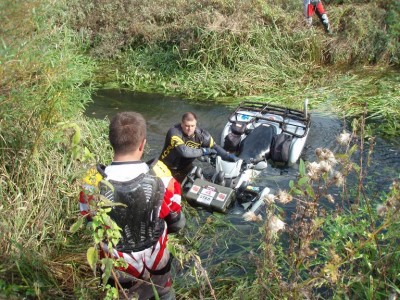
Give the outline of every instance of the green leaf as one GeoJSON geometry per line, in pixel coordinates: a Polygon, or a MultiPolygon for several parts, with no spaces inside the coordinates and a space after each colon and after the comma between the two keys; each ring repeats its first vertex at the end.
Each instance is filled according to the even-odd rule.
{"type": "Polygon", "coordinates": [[[82,225],[84,220],[84,219],[85,218],[81,217],[70,227],[69,231],[72,233],[76,233],[82,225]]]}
{"type": "Polygon", "coordinates": [[[72,138],[72,144],[74,145],[78,145],[81,139],[81,132],[79,127],[77,126],[75,126],[75,132],[72,138]]]}
{"type": "Polygon", "coordinates": [[[98,259],[98,252],[96,248],[94,247],[90,247],[87,251],[86,257],[87,255],[87,260],[89,264],[93,271],[95,271],[95,269],[98,259]]]}
{"type": "Polygon", "coordinates": [[[154,284],[151,280],[152,279],[150,279],[152,286],[152,288],[155,300],[159,300],[160,299],[158,293],[154,284]]]}
{"type": "Polygon", "coordinates": [[[99,195],[100,202],[100,206],[103,207],[114,207],[118,206],[127,207],[127,205],[123,203],[119,202],[115,202],[111,201],[103,195],[99,195]]]}
{"type": "Polygon", "coordinates": [[[71,151],[72,153],[72,158],[75,159],[79,159],[81,155],[79,147],[73,147],[71,151]]]}
{"type": "Polygon", "coordinates": [[[294,182],[295,181],[291,180],[289,182],[289,187],[292,188],[294,187],[294,182]]]}
{"type": "Polygon", "coordinates": [[[103,239],[104,235],[104,229],[103,228],[99,228],[96,233],[97,233],[97,235],[99,239],[103,239]]]}
{"type": "Polygon", "coordinates": [[[350,157],[358,148],[357,144],[354,144],[350,149],[348,153],[350,157]]]}
{"type": "Polygon", "coordinates": [[[174,246],[173,247],[172,243],[167,243],[167,248],[172,255],[175,256],[176,256],[176,250],[174,246]]]}
{"type": "Polygon", "coordinates": [[[101,225],[101,221],[99,216],[97,215],[93,217],[93,219],[92,223],[93,229],[95,229],[101,225]]]}
{"type": "Polygon", "coordinates": [[[128,266],[128,265],[127,261],[123,258],[119,258],[115,260],[114,261],[114,266],[120,268],[127,268],[128,266]]]}
{"type": "Polygon", "coordinates": [[[358,172],[360,171],[360,166],[358,164],[354,163],[353,162],[352,166],[355,171],[358,172]]]}
{"type": "Polygon", "coordinates": [[[94,159],[94,156],[87,147],[84,147],[83,161],[90,161],[94,159]]]}
{"type": "Polygon", "coordinates": [[[95,233],[93,237],[94,238],[94,242],[97,244],[101,242],[103,239],[98,237],[97,233],[96,235],[95,233]]]}
{"type": "Polygon", "coordinates": [[[102,217],[103,223],[104,224],[109,227],[112,227],[113,223],[112,219],[106,214],[104,214],[100,217],[102,217]]]}
{"type": "Polygon", "coordinates": [[[293,192],[298,195],[303,195],[303,191],[299,189],[294,189],[293,192]]]}
{"type": "Polygon", "coordinates": [[[300,158],[299,169],[300,174],[302,177],[305,176],[306,172],[305,164],[303,160],[301,159],[300,158]]]}
{"type": "Polygon", "coordinates": [[[101,260],[104,267],[102,278],[103,285],[106,285],[107,282],[110,277],[112,268],[113,266],[114,260],[111,258],[104,258],[101,260]]]}
{"type": "Polygon", "coordinates": [[[309,196],[313,198],[315,196],[314,191],[310,185],[309,184],[306,188],[306,191],[308,195],[309,196]]]}
{"type": "Polygon", "coordinates": [[[300,186],[302,186],[307,183],[308,183],[309,179],[307,176],[303,176],[305,177],[301,177],[298,182],[299,187],[300,186]]]}

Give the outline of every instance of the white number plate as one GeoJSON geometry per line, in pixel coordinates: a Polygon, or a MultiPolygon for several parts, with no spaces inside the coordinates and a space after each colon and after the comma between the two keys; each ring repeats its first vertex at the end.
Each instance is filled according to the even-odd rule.
{"type": "Polygon", "coordinates": [[[197,199],[197,202],[209,205],[211,202],[213,198],[213,197],[202,194],[201,193],[197,199]]]}

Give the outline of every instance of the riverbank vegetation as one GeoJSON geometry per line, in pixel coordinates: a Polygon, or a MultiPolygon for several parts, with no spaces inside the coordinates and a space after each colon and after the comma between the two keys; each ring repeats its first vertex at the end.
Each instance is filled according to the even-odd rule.
{"type": "Polygon", "coordinates": [[[300,105],[307,96],[313,108],[326,103],[336,112],[346,112],[348,116],[361,115],[366,101],[370,105],[371,121],[384,118],[385,122],[375,123],[382,133],[393,135],[398,129],[400,106],[399,96],[400,80],[398,73],[400,60],[399,24],[400,10],[398,1],[326,1],[325,5],[331,22],[332,35],[326,35],[316,15],[313,27],[307,28],[304,23],[302,1],[261,1],[257,0],[235,1],[160,1],[153,2],[120,0],[110,3],[106,1],[73,1],[70,7],[72,12],[71,26],[80,32],[91,44],[90,51],[94,57],[112,59],[112,68],[101,69],[101,79],[108,83],[113,82],[119,87],[165,93],[198,99],[210,99],[236,101],[253,95],[281,104],[300,105]],[[381,109],[389,104],[391,111],[387,114],[381,109]]]}
{"type": "MultiPolygon", "coordinates": [[[[87,233],[68,231],[78,216],[77,198],[80,176],[86,164],[110,159],[105,122],[85,119],[83,112],[97,86],[110,86],[180,95],[188,98],[235,102],[246,96],[295,105],[308,96],[313,107],[325,106],[351,117],[362,116],[368,103],[367,125],[355,127],[352,144],[335,158],[343,164],[342,174],[351,167],[358,180],[358,186],[337,189],[335,196],[337,207],[329,207],[336,213],[325,215],[319,199],[331,197],[313,188],[332,183],[330,175],[319,170],[318,176],[305,180],[311,170],[300,169],[300,177],[289,189],[297,203],[293,229],[285,231],[282,240],[270,231],[269,220],[262,227],[263,238],[259,249],[246,245],[228,262],[211,259],[221,246],[221,234],[227,232],[234,244],[240,236],[238,231],[225,231],[233,226],[217,215],[210,215],[205,221],[191,209],[187,237],[176,239],[177,257],[184,266],[175,280],[177,293],[184,299],[209,298],[219,299],[300,297],[322,298],[360,296],[369,299],[383,299],[400,294],[398,276],[399,178],[395,178],[391,190],[370,191],[364,183],[367,158],[360,162],[350,162],[351,152],[364,154],[366,127],[372,125],[368,135],[379,132],[398,137],[400,77],[398,73],[400,54],[398,37],[400,33],[398,1],[327,1],[326,5],[333,29],[333,35],[325,35],[316,18],[312,29],[303,26],[301,2],[293,1],[164,1],[53,1],[47,0],[7,1],[0,2],[1,29],[0,63],[0,295],[12,299],[30,298],[34,299],[99,298],[98,281],[86,262],[86,250],[93,242],[87,233]],[[210,261],[198,261],[198,252],[209,253],[210,261]],[[188,275],[188,265],[193,271],[199,277],[188,275]],[[351,206],[341,205],[341,201],[350,202],[351,206]]],[[[279,216],[284,210],[271,204],[271,209],[279,216]]]]}

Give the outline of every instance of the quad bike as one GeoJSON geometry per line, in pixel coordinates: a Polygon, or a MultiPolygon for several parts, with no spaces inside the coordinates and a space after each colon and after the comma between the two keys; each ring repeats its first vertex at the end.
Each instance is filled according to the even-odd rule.
{"type": "Polygon", "coordinates": [[[224,149],[235,154],[239,159],[235,162],[224,161],[220,156],[208,157],[207,161],[214,168],[212,174],[204,175],[200,166],[195,166],[182,183],[183,193],[186,199],[192,204],[202,206],[213,211],[224,212],[234,205],[246,211],[256,211],[262,207],[264,196],[271,192],[269,187],[252,186],[251,182],[260,172],[267,168],[269,161],[290,166],[298,161],[306,142],[310,127],[310,116],[307,110],[307,100],[304,101],[304,111],[295,110],[259,102],[247,101],[241,102],[230,115],[221,135],[221,144],[224,149]]]}

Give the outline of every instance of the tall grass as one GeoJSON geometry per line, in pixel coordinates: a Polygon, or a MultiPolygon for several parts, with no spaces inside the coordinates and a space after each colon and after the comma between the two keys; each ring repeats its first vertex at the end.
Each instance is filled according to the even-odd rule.
{"type": "Polygon", "coordinates": [[[68,233],[69,224],[76,213],[76,182],[77,170],[76,165],[70,163],[69,142],[60,143],[60,136],[66,132],[58,123],[80,120],[84,105],[90,101],[92,87],[90,83],[94,66],[93,61],[83,56],[78,36],[63,24],[61,10],[65,2],[29,1],[20,2],[2,1],[0,11],[2,22],[1,32],[0,97],[0,246],[1,250],[0,287],[0,294],[7,297],[26,297],[49,298],[73,297],[78,279],[88,275],[83,263],[76,266],[76,262],[83,259],[77,250],[84,245],[74,244],[68,233]]]}
{"type": "Polygon", "coordinates": [[[335,107],[345,108],[347,115],[357,116],[358,111],[347,103],[350,98],[357,99],[357,103],[368,102],[371,118],[378,117],[385,120],[379,131],[394,135],[399,119],[399,111],[397,107],[385,114],[382,109],[387,102],[396,103],[398,94],[394,92],[387,95],[384,89],[376,90],[376,97],[364,94],[364,83],[384,81],[390,91],[390,82],[397,86],[395,77],[382,75],[399,66],[400,49],[398,38],[400,8],[396,1],[327,1],[325,5],[332,25],[333,35],[325,35],[319,20],[315,17],[313,28],[306,28],[302,13],[302,3],[294,0],[270,2],[251,0],[237,2],[227,1],[169,1],[159,0],[149,3],[141,1],[106,1],[83,2],[78,0],[71,2],[69,24],[91,42],[90,53],[100,59],[109,58],[108,67],[102,68],[99,78],[104,83],[129,89],[178,95],[188,98],[236,102],[238,97],[256,96],[286,105],[298,104],[307,97],[313,107],[332,99],[335,107]]]}

